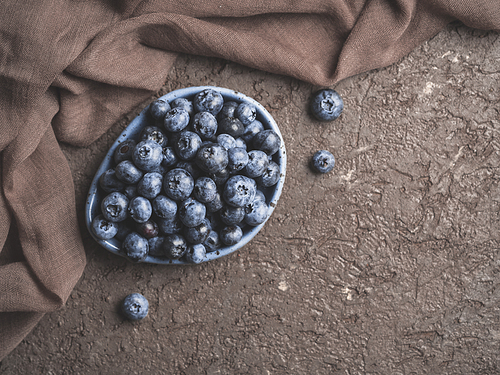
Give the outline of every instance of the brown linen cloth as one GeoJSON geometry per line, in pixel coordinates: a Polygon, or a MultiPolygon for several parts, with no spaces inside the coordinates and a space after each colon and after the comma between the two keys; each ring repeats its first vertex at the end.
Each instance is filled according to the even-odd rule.
{"type": "Polygon", "coordinates": [[[45,313],[62,307],[82,273],[86,261],[75,210],[74,189],[70,170],[58,142],[85,147],[98,138],[122,115],[144,100],[162,86],[178,52],[219,57],[267,71],[292,76],[318,85],[329,86],[348,76],[391,64],[434,35],[452,21],[459,20],[471,27],[500,31],[500,4],[498,0],[307,0],[298,1],[222,0],[103,1],[45,0],[27,1],[3,0],[0,4],[0,184],[0,302],[0,359],[4,358],[30,331],[45,313]]]}

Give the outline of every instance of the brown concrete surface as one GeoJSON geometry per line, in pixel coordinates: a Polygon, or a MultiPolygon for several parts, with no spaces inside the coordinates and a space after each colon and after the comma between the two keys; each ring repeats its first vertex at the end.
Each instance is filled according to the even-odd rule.
{"type": "Polygon", "coordinates": [[[73,172],[88,266],[63,310],[47,314],[37,327],[1,364],[0,374],[482,374],[500,374],[500,259],[499,252],[500,160],[500,34],[478,31],[454,24],[392,66],[347,79],[335,86],[346,102],[343,115],[333,123],[314,122],[307,112],[307,101],[316,87],[290,78],[269,74],[216,59],[181,56],[160,94],[186,86],[209,84],[236,89],[260,101],[274,115],[284,136],[288,153],[287,179],[281,200],[265,229],[244,249],[227,257],[197,266],[161,266],[131,263],[100,248],[85,231],[83,209],[89,184],[108,147],[139,110],[129,114],[91,147],[81,149],[63,146],[73,172]],[[149,316],[136,324],[124,320],[116,310],[127,293],[143,292],[150,302],[149,316]],[[338,163],[331,175],[313,175],[307,164],[314,151],[324,148],[333,151],[338,163]]]}

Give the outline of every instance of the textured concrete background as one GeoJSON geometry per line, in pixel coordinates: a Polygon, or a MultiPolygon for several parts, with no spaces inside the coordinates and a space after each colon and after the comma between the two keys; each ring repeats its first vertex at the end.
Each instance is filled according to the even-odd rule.
{"type": "Polygon", "coordinates": [[[85,231],[83,209],[89,184],[108,147],[140,109],[129,114],[90,148],[80,149],[63,146],[73,172],[88,262],[85,272],[63,310],[48,314],[36,328],[0,365],[0,374],[448,374],[500,374],[500,259],[499,254],[500,142],[496,139],[500,130],[500,34],[476,31],[454,24],[392,66],[348,79],[335,86],[346,102],[344,113],[336,122],[324,124],[310,119],[306,102],[317,87],[290,78],[269,74],[216,59],[181,56],[159,95],[181,87],[210,84],[235,89],[260,101],[277,120],[285,139],[289,160],[284,194],[265,229],[243,249],[224,258],[197,266],[164,266],[133,264],[100,248],[85,231]],[[124,320],[116,311],[125,295],[138,291],[150,300],[150,313],[144,321],[135,324],[124,320]],[[320,148],[330,149],[338,159],[333,173],[323,176],[313,174],[307,165],[312,154],[320,148]]]}

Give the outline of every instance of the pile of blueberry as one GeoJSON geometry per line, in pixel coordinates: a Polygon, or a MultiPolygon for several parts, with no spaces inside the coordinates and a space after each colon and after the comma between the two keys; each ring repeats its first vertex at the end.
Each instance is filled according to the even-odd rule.
{"type": "Polygon", "coordinates": [[[142,129],[138,138],[123,140],[113,153],[113,166],[99,176],[99,186],[105,195],[101,202],[100,211],[92,221],[92,229],[96,237],[103,240],[115,238],[121,243],[121,253],[134,262],[144,261],[148,256],[197,263],[204,261],[206,253],[216,251],[222,247],[234,245],[241,240],[245,226],[258,226],[267,220],[270,208],[262,191],[277,184],[280,178],[280,170],[276,157],[281,145],[281,138],[275,131],[265,128],[259,119],[256,106],[249,102],[225,101],[220,92],[208,87],[189,98],[177,98],[169,102],[162,98],[156,99],[147,108],[148,122],[142,129]]]}

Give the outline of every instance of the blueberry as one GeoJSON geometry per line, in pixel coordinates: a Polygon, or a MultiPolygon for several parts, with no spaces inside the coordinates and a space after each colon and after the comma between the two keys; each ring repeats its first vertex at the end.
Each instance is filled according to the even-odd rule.
{"type": "Polygon", "coordinates": [[[235,147],[242,148],[246,150],[247,150],[247,144],[245,140],[241,137],[239,137],[235,139],[235,147]]]}
{"type": "Polygon", "coordinates": [[[343,111],[344,104],[342,99],[336,91],[332,89],[323,89],[314,93],[311,102],[311,112],[315,118],[321,121],[331,121],[337,119],[343,111]]]}
{"type": "Polygon", "coordinates": [[[245,217],[245,209],[242,207],[235,207],[227,205],[222,208],[219,212],[220,212],[220,218],[223,223],[227,225],[235,225],[243,221],[245,217]]]}
{"type": "Polygon", "coordinates": [[[179,218],[184,225],[188,227],[194,227],[202,223],[205,217],[206,213],[206,208],[204,204],[200,202],[195,199],[190,197],[181,203],[179,207],[179,218]]]}
{"type": "Polygon", "coordinates": [[[201,146],[202,141],[198,134],[197,134],[188,130],[181,132],[179,136],[174,144],[174,148],[176,152],[178,157],[183,160],[190,160],[194,159],[197,153],[201,146]]]}
{"type": "Polygon", "coordinates": [[[209,202],[215,199],[217,194],[217,186],[215,182],[211,178],[207,177],[201,177],[196,180],[194,187],[193,193],[195,198],[199,201],[203,203],[209,202]]]}
{"type": "Polygon", "coordinates": [[[261,224],[267,220],[268,214],[269,209],[266,203],[260,200],[255,200],[244,208],[246,213],[244,219],[246,224],[248,224],[252,226],[256,226],[261,224]]]}
{"type": "Polygon", "coordinates": [[[160,219],[162,218],[157,219],[157,221],[159,228],[160,232],[166,235],[174,234],[179,233],[182,229],[182,224],[178,218],[177,216],[172,219],[160,219]]]}
{"type": "Polygon", "coordinates": [[[162,184],[163,174],[156,172],[145,173],[142,179],[138,182],[137,187],[137,192],[144,197],[149,199],[153,199],[159,195],[162,189],[162,184]]]}
{"type": "Polygon", "coordinates": [[[136,141],[131,139],[128,139],[124,141],[115,149],[114,154],[114,160],[116,164],[119,164],[121,161],[126,160],[131,160],[132,158],[133,151],[136,145],[136,141]]]}
{"type": "Polygon", "coordinates": [[[159,232],[159,227],[157,223],[155,221],[151,220],[147,220],[146,222],[140,223],[136,223],[135,228],[138,233],[139,234],[149,240],[150,239],[155,237],[158,236],[159,232]]]}
{"type": "Polygon", "coordinates": [[[193,103],[189,100],[185,98],[175,98],[170,104],[172,109],[173,108],[180,108],[185,110],[191,116],[194,112],[193,103]]]}
{"type": "Polygon", "coordinates": [[[132,157],[135,164],[138,168],[144,171],[149,172],[154,170],[159,167],[163,159],[163,151],[161,146],[157,142],[150,140],[145,140],[138,143],[134,149],[132,157]]]}
{"type": "Polygon", "coordinates": [[[118,232],[118,224],[107,220],[101,215],[97,215],[92,221],[92,228],[94,233],[96,237],[102,240],[107,240],[113,238],[118,232]]]}
{"type": "Polygon", "coordinates": [[[227,167],[217,172],[209,174],[210,178],[216,183],[217,187],[222,188],[223,188],[227,180],[228,180],[231,175],[229,170],[227,167]]]}
{"type": "Polygon", "coordinates": [[[150,202],[148,199],[141,196],[138,196],[131,199],[128,208],[128,212],[134,221],[138,223],[143,223],[147,221],[151,217],[152,213],[152,207],[150,202]]]}
{"type": "Polygon", "coordinates": [[[187,251],[185,255],[184,256],[187,262],[191,263],[196,264],[202,263],[206,258],[206,250],[204,245],[200,244],[195,244],[190,246],[189,246],[187,251]]]}
{"type": "Polygon", "coordinates": [[[149,107],[149,113],[153,119],[157,122],[161,122],[163,119],[165,115],[171,108],[171,107],[165,99],[159,98],[158,98],[151,103],[149,107]]]}
{"type": "Polygon", "coordinates": [[[163,195],[159,195],[153,200],[152,205],[153,211],[158,217],[163,219],[172,220],[175,218],[177,211],[177,203],[169,198],[163,195]]]}
{"type": "Polygon", "coordinates": [[[239,105],[240,104],[234,101],[229,101],[224,103],[221,110],[218,114],[218,119],[220,120],[223,118],[234,118],[236,117],[235,112],[239,105]]]}
{"type": "Polygon", "coordinates": [[[163,182],[163,188],[167,196],[172,199],[176,201],[184,200],[191,195],[194,187],[194,182],[193,178],[186,170],[179,168],[174,168],[165,174],[163,182]]]}
{"type": "Polygon", "coordinates": [[[185,254],[187,250],[187,243],[185,239],[182,235],[178,234],[172,234],[165,237],[163,244],[163,250],[166,257],[173,260],[181,258],[185,254]]]}
{"type": "Polygon", "coordinates": [[[219,144],[215,143],[209,143],[200,147],[196,155],[195,160],[196,165],[203,171],[207,173],[216,173],[222,170],[227,167],[228,161],[228,151],[224,147],[219,144]]]}
{"type": "Polygon", "coordinates": [[[143,175],[143,171],[136,167],[134,163],[130,160],[124,160],[118,164],[115,168],[115,173],[117,178],[121,181],[126,184],[135,184],[141,179],[143,175]]]}
{"type": "Polygon", "coordinates": [[[239,104],[234,113],[235,115],[241,122],[244,126],[250,125],[255,119],[256,121],[257,111],[255,105],[252,104],[247,102],[242,102],[244,103],[239,104]]]}
{"type": "Polygon", "coordinates": [[[266,202],[266,198],[264,193],[260,190],[258,189],[256,190],[256,194],[254,200],[254,201],[256,200],[260,200],[264,202],[266,202]]]}
{"type": "Polygon", "coordinates": [[[248,163],[249,159],[248,154],[244,148],[239,147],[235,147],[228,150],[228,163],[227,167],[230,173],[235,173],[242,170],[248,163]]]}
{"type": "Polygon", "coordinates": [[[320,173],[326,173],[330,172],[333,168],[335,164],[335,159],[333,155],[329,151],[325,150],[319,150],[313,155],[312,160],[312,165],[315,170],[320,173]]]}
{"type": "Polygon", "coordinates": [[[248,152],[249,160],[245,168],[245,172],[249,177],[254,178],[261,176],[269,165],[268,155],[264,152],[259,150],[252,150],[248,152]]]}
{"type": "Polygon", "coordinates": [[[264,130],[264,126],[263,125],[259,120],[255,120],[250,124],[246,126],[243,133],[241,137],[246,143],[250,143],[253,137],[258,133],[264,130]]]}
{"type": "Polygon", "coordinates": [[[268,155],[274,155],[279,149],[281,144],[281,140],[279,136],[275,131],[268,129],[257,133],[252,139],[252,141],[254,148],[263,151],[268,155]]]}
{"type": "Polygon", "coordinates": [[[145,260],[149,252],[149,247],[148,240],[140,235],[136,232],[132,231],[132,232],[128,234],[122,243],[121,249],[128,258],[129,259],[134,262],[140,262],[145,260]]]}
{"type": "Polygon", "coordinates": [[[230,246],[234,245],[240,241],[243,235],[243,231],[240,227],[236,225],[231,225],[233,226],[228,226],[223,228],[220,232],[219,239],[220,237],[221,242],[228,246],[230,246]]]}
{"type": "Polygon", "coordinates": [[[219,193],[217,193],[214,199],[210,201],[205,203],[206,208],[207,212],[213,213],[218,211],[223,207],[223,203],[221,197],[219,193]]]}
{"type": "Polygon", "coordinates": [[[218,234],[215,230],[211,230],[207,238],[203,244],[204,245],[207,252],[211,252],[215,251],[221,247],[221,242],[218,234]]]}
{"type": "Polygon", "coordinates": [[[135,184],[131,185],[126,185],[124,189],[123,188],[123,193],[129,200],[139,195],[137,192],[137,185],[135,184]]]}
{"type": "Polygon", "coordinates": [[[99,179],[99,186],[107,193],[122,191],[126,185],[116,177],[115,169],[111,168],[102,173],[99,179]]]}
{"type": "Polygon", "coordinates": [[[127,210],[129,204],[129,200],[123,193],[117,192],[112,192],[103,199],[101,203],[101,212],[105,219],[112,222],[120,222],[125,220],[128,217],[127,210]]]}
{"type": "Polygon", "coordinates": [[[254,200],[256,192],[256,184],[254,180],[245,176],[240,175],[236,175],[229,178],[224,187],[223,194],[223,198],[226,203],[232,206],[237,207],[242,207],[248,204],[254,200]]]}
{"type": "Polygon", "coordinates": [[[219,120],[218,125],[218,132],[221,134],[228,134],[235,138],[240,137],[244,132],[245,128],[242,122],[238,118],[226,117],[228,118],[223,118],[219,120]]]}
{"type": "Polygon", "coordinates": [[[202,172],[198,166],[196,165],[194,161],[186,161],[182,160],[184,161],[180,161],[176,164],[176,168],[181,168],[187,171],[193,178],[195,180],[201,176],[202,172]]]}
{"type": "Polygon", "coordinates": [[[140,135],[140,139],[141,141],[146,140],[152,140],[158,143],[161,147],[165,147],[168,143],[168,139],[166,135],[158,127],[154,126],[147,126],[141,131],[140,135]]]}
{"type": "Polygon", "coordinates": [[[223,134],[219,134],[217,137],[217,143],[224,147],[227,151],[228,150],[231,148],[235,147],[236,143],[235,138],[225,133],[223,134]]]}
{"type": "Polygon", "coordinates": [[[167,168],[170,167],[174,166],[178,161],[179,160],[173,148],[169,146],[165,147],[163,147],[162,151],[163,155],[163,159],[162,160],[161,165],[167,168]]]}
{"type": "Polygon", "coordinates": [[[279,165],[275,162],[271,160],[268,166],[262,175],[256,178],[256,182],[261,186],[266,187],[270,187],[276,185],[278,182],[281,174],[279,165]]]}
{"type": "Polygon", "coordinates": [[[167,131],[172,132],[180,132],[188,126],[190,120],[190,116],[188,112],[182,108],[176,107],[167,112],[164,118],[163,126],[167,131]]]}
{"type": "Polygon", "coordinates": [[[149,255],[155,257],[160,257],[164,256],[163,246],[165,238],[164,236],[158,236],[148,239],[149,251],[149,255]]]}
{"type": "Polygon", "coordinates": [[[146,298],[141,294],[137,293],[133,293],[128,295],[124,300],[121,307],[123,313],[126,318],[135,321],[144,319],[147,316],[149,308],[149,304],[146,298]]]}
{"type": "Polygon", "coordinates": [[[213,89],[208,88],[203,90],[196,94],[193,100],[193,105],[196,112],[201,112],[206,111],[211,113],[215,116],[219,113],[223,106],[224,102],[222,95],[217,91],[213,89]]]}
{"type": "Polygon", "coordinates": [[[217,121],[214,115],[209,112],[199,112],[194,115],[193,120],[192,126],[194,131],[199,135],[201,139],[206,140],[212,140],[216,134],[218,126],[217,121]]]}
{"type": "Polygon", "coordinates": [[[193,244],[200,244],[204,242],[208,237],[210,231],[211,226],[209,221],[205,218],[200,224],[194,227],[185,227],[183,233],[185,238],[188,243],[193,244]]]}

